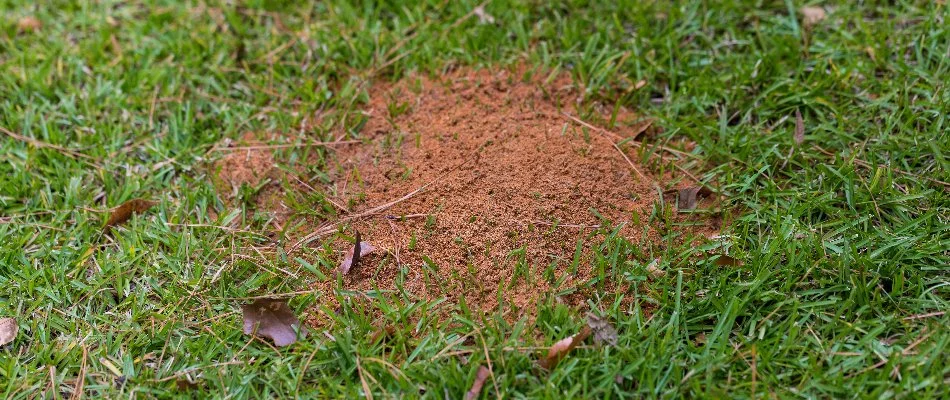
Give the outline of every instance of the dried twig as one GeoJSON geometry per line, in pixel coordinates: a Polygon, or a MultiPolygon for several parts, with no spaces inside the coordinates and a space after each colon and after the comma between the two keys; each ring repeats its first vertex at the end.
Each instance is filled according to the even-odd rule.
{"type": "MultiPolygon", "coordinates": [[[[335,222],[326,224],[297,242],[287,251],[289,255],[301,246],[310,242],[318,238],[334,232],[341,224],[352,221],[358,220],[375,215],[416,195],[436,183],[441,181],[447,176],[464,166],[477,157],[469,157],[467,160],[448,170],[434,179],[422,185],[416,189],[397,199],[369,209],[356,214],[339,219],[335,222]]],[[[476,155],[488,142],[487,140],[474,151],[476,155]]]]}
{"type": "Polygon", "coordinates": [[[244,146],[226,147],[216,147],[210,150],[215,151],[231,151],[254,150],[261,150],[285,148],[294,148],[316,146],[320,146],[329,147],[335,145],[360,143],[358,140],[346,140],[342,141],[322,142],[308,142],[296,144],[285,144],[263,145],[244,146]]]}
{"type": "MultiPolygon", "coordinates": [[[[916,174],[899,169],[894,167],[881,165],[883,167],[889,168],[893,171],[903,175],[925,180],[934,183],[942,185],[946,189],[950,189],[950,183],[939,180],[916,174]]],[[[860,159],[854,158],[853,161],[856,165],[869,169],[873,168],[872,164],[860,159]]],[[[814,144],[813,148],[818,151],[828,156],[836,157],[836,154],[821,147],[814,144]]]]}
{"type": "Polygon", "coordinates": [[[71,150],[64,147],[48,143],[32,138],[14,133],[4,127],[0,126],[0,131],[14,139],[27,143],[38,148],[45,148],[54,150],[74,159],[84,159],[93,166],[102,167],[95,163],[95,158],[77,151],[71,150]]]}
{"type": "MultiPolygon", "coordinates": [[[[594,130],[599,133],[605,134],[609,134],[619,138],[620,136],[604,129],[596,127],[585,122],[565,112],[564,111],[564,116],[590,129],[594,130]]],[[[630,166],[642,179],[647,180],[649,179],[643,174],[623,151],[616,143],[609,139],[608,140],[611,144],[622,156],[626,160],[630,166]]]]}

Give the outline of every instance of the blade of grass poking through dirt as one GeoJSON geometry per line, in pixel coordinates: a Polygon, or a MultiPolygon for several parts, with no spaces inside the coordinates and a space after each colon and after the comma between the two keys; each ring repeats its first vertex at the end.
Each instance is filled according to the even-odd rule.
{"type": "Polygon", "coordinates": [[[488,368],[482,365],[478,370],[475,378],[470,389],[466,394],[465,399],[468,400],[473,400],[478,398],[486,380],[490,376],[490,372],[488,368]]]}
{"type": "Polygon", "coordinates": [[[3,346],[13,341],[16,337],[18,333],[18,327],[16,319],[7,317],[9,318],[0,318],[0,346],[3,346]]]}
{"type": "Polygon", "coordinates": [[[606,344],[614,347],[618,341],[618,335],[617,331],[608,319],[600,317],[590,312],[587,316],[588,327],[590,327],[593,332],[595,344],[606,344]]]}
{"type": "Polygon", "coordinates": [[[116,208],[111,212],[110,216],[103,229],[103,233],[107,233],[112,227],[122,223],[130,219],[133,214],[145,212],[157,204],[157,202],[143,199],[134,199],[126,202],[116,208]]]}
{"type": "Polygon", "coordinates": [[[795,143],[799,145],[803,143],[805,138],[804,135],[805,131],[803,118],[799,110],[796,108],[795,117],[795,124],[794,139],[795,143]]]}
{"type": "Polygon", "coordinates": [[[549,350],[548,354],[544,358],[539,361],[541,367],[549,370],[556,366],[560,360],[564,358],[571,351],[591,335],[592,330],[589,326],[585,325],[580,332],[573,336],[561,340],[553,344],[549,350]]]}
{"type": "MultiPolygon", "coordinates": [[[[297,341],[297,328],[301,327],[300,322],[288,305],[287,299],[259,299],[250,304],[241,306],[244,320],[243,330],[245,334],[256,335],[272,339],[276,346],[287,346],[297,341]]],[[[300,336],[305,337],[307,332],[301,328],[300,336]]]]}
{"type": "Polygon", "coordinates": [[[357,231],[355,235],[355,241],[353,246],[347,253],[344,259],[341,263],[338,270],[340,274],[346,275],[350,270],[358,265],[362,257],[369,255],[375,250],[374,246],[368,242],[361,241],[361,234],[357,231]]]}

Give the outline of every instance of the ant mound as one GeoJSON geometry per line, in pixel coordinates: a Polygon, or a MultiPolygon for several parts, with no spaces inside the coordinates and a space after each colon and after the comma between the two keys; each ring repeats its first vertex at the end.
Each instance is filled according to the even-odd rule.
{"type": "MultiPolygon", "coordinates": [[[[637,136],[649,127],[649,122],[621,109],[593,110],[589,119],[608,120],[616,114],[617,125],[609,131],[580,120],[576,109],[579,89],[566,77],[531,77],[524,72],[462,70],[436,78],[414,77],[372,88],[366,118],[359,135],[362,143],[338,147],[334,180],[326,191],[336,195],[340,209],[346,205],[342,224],[323,225],[324,231],[357,233],[377,249],[342,277],[342,289],[349,291],[393,290],[427,300],[443,299],[485,312],[505,309],[506,318],[532,313],[535,305],[546,298],[574,305],[582,304],[593,292],[598,275],[594,253],[608,235],[618,235],[638,246],[662,246],[667,227],[651,220],[661,202],[659,178],[637,162],[635,142],[627,143],[626,155],[617,143],[637,136]]],[[[610,281],[606,287],[616,293],[630,291],[629,285],[610,281]]],[[[335,279],[317,284],[326,294],[338,287],[335,279]]],[[[628,260],[603,260],[623,269],[628,260]]],[[[354,246],[351,242],[337,247],[342,252],[354,246]]],[[[643,266],[653,258],[644,256],[643,266]]]]}

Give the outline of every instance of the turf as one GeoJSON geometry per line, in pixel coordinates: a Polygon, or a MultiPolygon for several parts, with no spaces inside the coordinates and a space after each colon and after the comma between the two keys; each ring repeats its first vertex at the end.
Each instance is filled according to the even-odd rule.
{"type": "MultiPolygon", "coordinates": [[[[814,26],[803,26],[798,1],[590,2],[489,2],[485,7],[496,23],[480,25],[473,1],[376,4],[341,2],[194,2],[54,1],[0,0],[0,33],[0,317],[16,317],[20,336],[0,351],[0,393],[5,398],[73,396],[79,386],[88,397],[405,397],[462,398],[481,364],[493,367],[481,397],[576,398],[671,397],[946,398],[950,385],[950,315],[950,196],[947,189],[950,142],[950,15],[944,1],[823,2],[829,16],[814,26]],[[612,294],[588,300],[614,322],[621,334],[617,347],[581,347],[550,372],[535,363],[543,348],[580,330],[584,316],[553,301],[541,304],[535,323],[482,319],[464,309],[425,303],[399,293],[315,293],[309,289],[337,260],[316,251],[317,264],[282,255],[257,261],[236,257],[245,249],[285,239],[261,236],[272,220],[247,202],[229,203],[216,191],[211,165],[216,142],[248,132],[283,132],[299,143],[331,139],[341,127],[359,139],[358,111],[370,82],[466,65],[495,67],[522,63],[568,72],[585,87],[587,102],[617,102],[654,118],[663,131],[649,143],[696,142],[690,158],[680,164],[726,195],[728,250],[744,264],[724,267],[685,248],[639,249],[606,230],[591,237],[602,250],[600,270],[635,284],[633,308],[612,294]],[[278,350],[242,334],[240,306],[248,297],[292,293],[291,306],[300,313],[313,313],[327,295],[341,298],[334,328],[278,350]],[[103,236],[109,209],[137,196],[161,200],[157,207],[103,236]],[[643,283],[647,274],[635,254],[661,258],[666,277],[643,283]],[[804,143],[794,142],[796,109],[804,116],[804,143]],[[17,25],[27,15],[43,23],[36,31],[17,25]],[[391,336],[379,338],[380,323],[395,327],[391,336]],[[318,112],[323,123],[302,130],[318,112]],[[433,318],[434,310],[450,312],[448,320],[433,318]],[[184,378],[196,380],[197,387],[178,387],[184,378]],[[384,310],[376,321],[370,308],[384,310]]],[[[297,146],[279,152],[288,165],[329,155],[324,148],[297,146]]],[[[312,215],[325,211],[319,197],[298,196],[297,212],[312,215]]],[[[319,182],[327,166],[308,164],[308,178],[319,182]]],[[[655,171],[674,167],[653,162],[655,171]]]]}

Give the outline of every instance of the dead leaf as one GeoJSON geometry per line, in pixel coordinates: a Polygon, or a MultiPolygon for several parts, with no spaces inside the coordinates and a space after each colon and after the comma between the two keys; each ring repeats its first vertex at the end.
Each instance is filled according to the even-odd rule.
{"type": "Polygon", "coordinates": [[[656,279],[664,277],[667,273],[663,270],[658,267],[659,259],[656,259],[646,267],[646,271],[652,278],[656,279]]]}
{"type": "Polygon", "coordinates": [[[692,186],[676,190],[676,189],[663,192],[666,193],[671,193],[675,192],[678,193],[677,210],[690,210],[696,207],[698,197],[707,197],[715,193],[709,188],[700,184],[700,186],[692,186]]]}
{"type": "Polygon", "coordinates": [[[803,17],[802,23],[806,28],[810,28],[820,22],[826,18],[826,14],[825,10],[821,7],[813,6],[806,6],[799,9],[803,17]]]}
{"type": "Polygon", "coordinates": [[[479,24],[495,24],[495,18],[491,15],[486,12],[483,5],[482,7],[481,5],[476,7],[472,12],[477,16],[479,20],[479,24]]]}
{"type": "Polygon", "coordinates": [[[470,389],[466,395],[466,400],[470,400],[477,399],[483,387],[485,382],[490,375],[490,372],[488,368],[484,366],[480,366],[478,370],[474,381],[470,389]]]}
{"type": "Polygon", "coordinates": [[[354,245],[347,253],[344,259],[341,263],[338,269],[341,274],[345,275],[353,268],[357,267],[362,257],[364,257],[375,251],[375,247],[368,242],[361,241],[360,233],[357,230],[355,237],[355,241],[354,245]]]}
{"type": "Polygon", "coordinates": [[[30,16],[26,16],[19,19],[17,25],[19,32],[29,32],[31,33],[39,30],[42,26],[42,22],[38,19],[34,17],[30,16]]]}
{"type": "Polygon", "coordinates": [[[697,347],[698,346],[705,344],[707,340],[706,335],[704,332],[700,332],[695,336],[694,341],[697,347]]]}
{"type": "Polygon", "coordinates": [[[376,331],[371,338],[369,342],[374,344],[378,342],[380,339],[393,336],[395,335],[397,331],[395,326],[391,325],[386,325],[385,327],[376,331]]]}
{"type": "Polygon", "coordinates": [[[106,233],[114,226],[122,223],[130,219],[133,214],[144,212],[156,205],[158,202],[142,199],[134,199],[126,202],[113,210],[102,231],[106,233]]]}
{"type": "Polygon", "coordinates": [[[593,333],[590,327],[585,325],[579,333],[573,336],[561,340],[553,344],[549,350],[547,356],[540,360],[539,363],[542,368],[551,369],[572,350],[593,333]]]}
{"type": "Polygon", "coordinates": [[[198,383],[192,381],[186,377],[181,377],[176,380],[176,386],[179,391],[185,391],[197,389],[199,387],[198,383]]]}
{"type": "Polygon", "coordinates": [[[680,210],[690,210],[696,207],[697,200],[697,196],[699,192],[700,188],[698,187],[687,187],[689,188],[680,189],[678,193],[678,199],[677,208],[680,210]]]}
{"type": "Polygon", "coordinates": [[[602,318],[592,313],[588,313],[587,318],[588,325],[593,331],[595,345],[605,343],[611,346],[616,346],[618,339],[618,335],[616,330],[606,318],[602,318]]]}
{"type": "Polygon", "coordinates": [[[744,264],[742,261],[728,255],[722,254],[714,261],[717,266],[741,266],[744,264]]]}
{"type": "MultiPolygon", "coordinates": [[[[277,346],[284,346],[294,343],[297,339],[297,333],[295,329],[300,327],[300,322],[288,305],[287,299],[259,299],[250,304],[241,306],[244,319],[244,333],[251,335],[255,334],[272,339],[277,346]]],[[[306,337],[306,331],[300,328],[300,337],[306,337]]]]}
{"type": "Polygon", "coordinates": [[[794,140],[796,144],[802,144],[805,139],[804,132],[805,134],[804,122],[800,111],[796,108],[795,115],[795,123],[794,140]]]}
{"type": "Polygon", "coordinates": [[[17,323],[15,319],[7,317],[8,318],[0,318],[0,346],[3,346],[13,341],[16,337],[18,333],[18,327],[17,323]]]}

